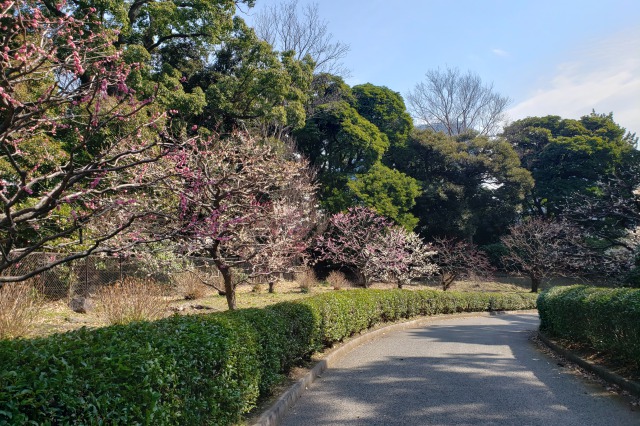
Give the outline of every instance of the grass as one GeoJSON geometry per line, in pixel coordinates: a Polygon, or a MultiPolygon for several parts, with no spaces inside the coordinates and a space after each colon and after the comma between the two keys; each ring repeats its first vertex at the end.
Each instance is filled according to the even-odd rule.
{"type": "MultiPolygon", "coordinates": [[[[69,308],[66,300],[45,303],[42,307],[34,324],[32,334],[41,336],[73,330],[82,327],[97,327],[104,326],[105,322],[100,316],[100,309],[84,314],[75,313],[69,308]]],[[[310,296],[318,293],[335,291],[334,286],[325,281],[320,281],[307,292],[296,281],[280,281],[275,288],[275,293],[268,293],[267,286],[263,286],[259,291],[255,291],[253,285],[249,284],[240,285],[237,290],[237,308],[258,308],[284,301],[290,301],[310,296]]],[[[166,304],[165,315],[188,315],[228,310],[225,296],[220,296],[214,291],[208,291],[204,296],[194,300],[185,300],[184,292],[179,289],[175,293],[162,297],[162,302],[166,304]]],[[[457,281],[449,288],[454,291],[527,292],[528,288],[525,283],[501,282],[495,281],[489,282],[457,281]]],[[[413,283],[404,288],[409,290],[428,289],[440,289],[437,280],[424,283],[413,283]]],[[[375,283],[370,287],[380,289],[395,288],[395,284],[375,283]]],[[[351,286],[341,286],[341,291],[348,291],[351,286]]]]}

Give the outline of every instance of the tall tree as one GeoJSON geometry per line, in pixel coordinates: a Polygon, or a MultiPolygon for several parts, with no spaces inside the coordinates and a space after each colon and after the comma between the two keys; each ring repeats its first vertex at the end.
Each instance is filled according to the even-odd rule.
{"type": "Polygon", "coordinates": [[[453,138],[441,133],[426,130],[414,132],[408,142],[408,146],[398,154],[397,168],[418,181],[422,188],[422,194],[416,200],[416,205],[411,212],[420,219],[418,229],[425,238],[448,236],[484,244],[495,242],[517,218],[523,197],[533,185],[530,173],[521,167],[517,155],[511,146],[503,140],[480,137],[463,137],[453,138]]]}
{"type": "Polygon", "coordinates": [[[281,56],[267,43],[258,39],[251,28],[247,27],[242,20],[236,18],[233,30],[223,45],[214,52],[210,61],[203,69],[187,79],[185,86],[190,90],[202,89],[206,94],[206,104],[201,113],[186,120],[201,127],[229,133],[238,128],[259,128],[265,136],[280,136],[303,126],[305,122],[305,105],[312,78],[312,63],[295,60],[290,51],[281,56]]]}
{"type": "Polygon", "coordinates": [[[366,173],[375,163],[379,161],[389,145],[387,137],[374,125],[358,114],[356,110],[345,101],[339,101],[321,105],[316,108],[313,116],[308,119],[304,128],[295,133],[298,148],[310,161],[311,165],[318,169],[318,178],[321,184],[320,193],[320,198],[326,208],[331,212],[338,212],[352,205],[352,197],[348,192],[348,182],[356,173],[366,173]]]}
{"type": "Polygon", "coordinates": [[[380,162],[376,162],[366,173],[356,175],[346,183],[348,188],[361,203],[390,219],[410,231],[416,227],[418,220],[411,212],[416,203],[415,199],[421,194],[421,188],[415,179],[397,170],[389,168],[380,162]]]}
{"type": "Polygon", "coordinates": [[[349,45],[334,40],[328,29],[328,23],[320,17],[319,8],[317,3],[308,4],[299,10],[298,5],[298,0],[290,0],[277,4],[265,9],[257,15],[255,25],[256,31],[259,37],[267,42],[281,52],[291,51],[295,52],[296,58],[301,61],[307,56],[311,58],[315,64],[315,73],[328,73],[345,76],[349,73],[341,62],[349,50],[349,45]]]}
{"type": "Polygon", "coordinates": [[[413,127],[411,116],[408,113],[403,99],[400,94],[389,89],[383,86],[376,86],[367,82],[367,84],[359,85],[353,87],[352,92],[355,99],[355,107],[359,114],[375,125],[382,132],[387,136],[391,147],[403,147],[413,127]]]}
{"type": "Polygon", "coordinates": [[[478,75],[470,71],[463,75],[458,69],[447,68],[446,70],[428,70],[425,81],[417,84],[407,97],[414,117],[434,131],[442,131],[450,136],[464,133],[470,130],[489,136],[495,135],[505,117],[505,110],[510,101],[508,97],[503,96],[494,91],[492,84],[484,84],[478,75]]]}
{"type": "MultiPolygon", "coordinates": [[[[556,116],[534,117],[516,121],[504,129],[504,137],[516,150],[522,161],[524,167],[530,170],[535,180],[535,186],[527,198],[527,213],[540,215],[561,213],[565,209],[565,205],[578,195],[598,198],[601,186],[620,175],[621,171],[637,158],[636,151],[637,138],[614,122],[612,114],[604,115],[595,112],[578,120],[562,119],[556,116]]],[[[631,198],[633,188],[627,187],[625,198],[631,198]]]]}

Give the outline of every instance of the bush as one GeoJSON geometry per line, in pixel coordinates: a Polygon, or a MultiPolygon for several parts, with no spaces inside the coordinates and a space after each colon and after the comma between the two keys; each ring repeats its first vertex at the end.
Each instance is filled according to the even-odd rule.
{"type": "Polygon", "coordinates": [[[308,358],[312,353],[381,322],[429,314],[494,309],[522,309],[535,307],[535,296],[530,294],[439,293],[434,291],[370,290],[327,293],[294,302],[284,302],[262,309],[249,309],[220,313],[166,318],[155,322],[137,322],[91,330],[84,329],[40,339],[0,341],[0,424],[152,424],[156,425],[193,424],[229,425],[238,422],[242,414],[254,407],[259,394],[268,394],[293,366],[308,358]]]}
{"type": "Polygon", "coordinates": [[[350,282],[346,277],[344,273],[337,271],[331,271],[327,277],[326,280],[329,285],[333,287],[334,290],[340,290],[343,288],[352,286],[350,282]]]}
{"type": "Polygon", "coordinates": [[[627,362],[633,363],[640,369],[640,289],[624,289],[598,288],[579,285],[568,287],[556,287],[539,294],[538,305],[541,321],[541,330],[550,335],[587,345],[599,351],[606,351],[627,362]]]}
{"type": "Polygon", "coordinates": [[[96,295],[99,305],[96,312],[105,322],[112,325],[119,324],[125,324],[134,321],[153,320],[161,318],[167,314],[168,302],[165,298],[165,288],[151,280],[146,280],[134,278],[125,278],[122,282],[102,288],[96,295]]]}
{"type": "Polygon", "coordinates": [[[174,280],[178,292],[183,296],[185,300],[194,300],[202,298],[206,296],[209,290],[207,286],[202,282],[194,272],[188,271],[175,275],[174,280]]]}
{"type": "Polygon", "coordinates": [[[31,331],[31,329],[36,320],[42,306],[42,299],[38,292],[30,281],[18,283],[5,283],[0,289],[0,339],[14,338],[28,335],[31,331]]]}
{"type": "Polygon", "coordinates": [[[307,293],[311,292],[312,288],[318,286],[318,281],[314,271],[310,268],[306,268],[301,271],[295,274],[295,279],[299,286],[302,293],[307,293]]]}

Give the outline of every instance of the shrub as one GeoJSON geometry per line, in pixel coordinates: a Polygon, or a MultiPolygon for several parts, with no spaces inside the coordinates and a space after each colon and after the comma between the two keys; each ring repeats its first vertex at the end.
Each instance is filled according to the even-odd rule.
{"type": "Polygon", "coordinates": [[[176,287],[185,300],[196,300],[205,297],[208,291],[208,287],[192,272],[186,272],[178,274],[174,277],[176,287]]]}
{"type": "Polygon", "coordinates": [[[538,305],[541,321],[541,330],[551,335],[586,345],[600,351],[606,351],[627,362],[634,363],[636,367],[640,367],[640,289],[600,288],[579,285],[567,287],[556,287],[541,293],[538,299],[538,305]]]}
{"type": "Polygon", "coordinates": [[[42,306],[42,299],[40,295],[33,285],[31,281],[16,283],[5,283],[0,289],[0,339],[14,338],[28,335],[31,331],[32,327],[36,320],[42,306]]]}
{"type": "Polygon", "coordinates": [[[122,282],[100,289],[96,296],[99,303],[97,313],[107,324],[125,324],[134,321],[153,320],[161,318],[166,315],[169,301],[164,299],[165,289],[153,281],[134,278],[125,278],[122,282]]]}
{"type": "Polygon", "coordinates": [[[93,330],[85,329],[41,339],[9,341],[0,342],[0,424],[144,424],[163,425],[186,424],[228,424],[238,421],[240,414],[249,410],[257,398],[259,374],[256,353],[255,335],[246,323],[227,316],[194,315],[167,318],[153,323],[139,322],[93,330]]]}
{"type": "Polygon", "coordinates": [[[316,351],[381,322],[429,314],[488,309],[498,306],[509,310],[535,307],[535,296],[528,294],[439,293],[434,291],[372,290],[327,293],[294,302],[284,302],[261,309],[250,309],[190,316],[175,316],[152,322],[137,322],[91,330],[84,329],[40,339],[0,341],[0,424],[152,424],[157,425],[192,424],[227,425],[239,422],[241,415],[255,406],[259,394],[268,394],[290,369],[316,351]]]}
{"type": "Polygon", "coordinates": [[[327,277],[326,281],[329,285],[333,287],[334,290],[340,290],[343,288],[352,286],[350,282],[342,272],[336,271],[331,271],[327,277]]]}
{"type": "Polygon", "coordinates": [[[295,274],[295,279],[303,293],[307,293],[311,292],[312,288],[318,285],[318,281],[314,271],[310,268],[306,268],[295,274]]]}

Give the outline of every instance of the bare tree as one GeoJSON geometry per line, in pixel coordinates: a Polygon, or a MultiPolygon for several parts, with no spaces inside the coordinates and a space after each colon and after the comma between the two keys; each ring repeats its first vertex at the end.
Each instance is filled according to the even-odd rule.
{"type": "Polygon", "coordinates": [[[489,259],[485,253],[481,251],[473,244],[463,240],[455,240],[451,238],[436,238],[433,247],[437,252],[435,259],[440,272],[440,280],[443,291],[447,290],[455,280],[462,276],[469,276],[473,274],[485,277],[492,275],[494,269],[491,265],[489,259]]]}
{"type": "Polygon", "coordinates": [[[587,271],[595,264],[601,263],[603,259],[598,257],[595,252],[591,251],[582,244],[581,230],[565,221],[554,220],[538,217],[534,217],[509,228],[509,234],[501,238],[502,243],[509,249],[509,253],[502,258],[508,267],[529,277],[531,281],[531,292],[537,292],[542,280],[549,276],[564,276],[582,271],[587,271]]]}
{"type": "Polygon", "coordinates": [[[280,51],[295,51],[297,59],[301,60],[308,55],[315,61],[315,73],[329,73],[344,76],[348,76],[348,71],[341,62],[350,49],[349,45],[333,40],[333,35],[329,32],[327,22],[320,17],[317,3],[305,5],[299,12],[297,0],[290,0],[267,8],[256,16],[255,29],[257,35],[280,51]]]}
{"type": "Polygon", "coordinates": [[[446,70],[431,70],[426,73],[426,81],[418,83],[407,97],[413,116],[435,131],[443,131],[449,135],[456,135],[471,130],[477,131],[482,135],[494,135],[505,117],[504,112],[511,100],[495,92],[492,84],[485,85],[478,75],[469,71],[465,74],[461,74],[459,70],[447,68],[446,70]]]}

